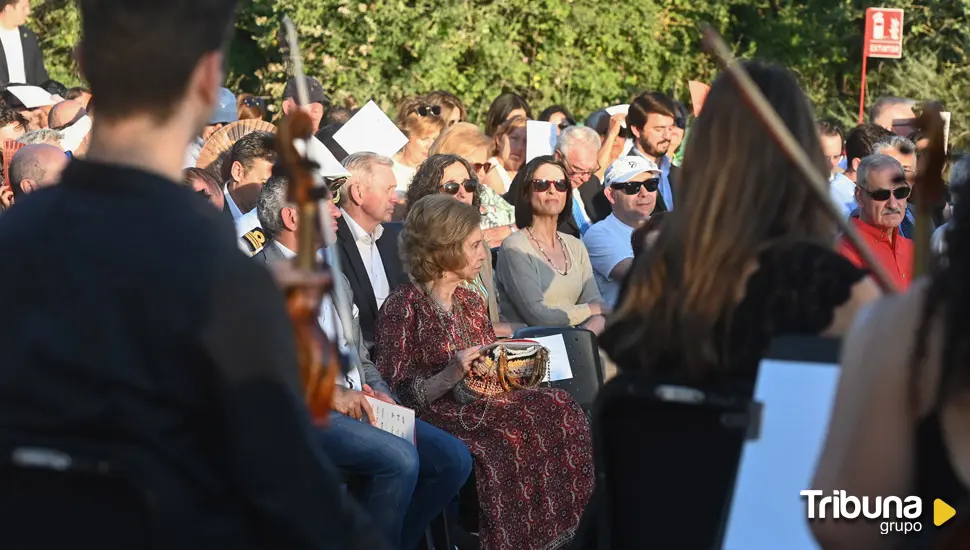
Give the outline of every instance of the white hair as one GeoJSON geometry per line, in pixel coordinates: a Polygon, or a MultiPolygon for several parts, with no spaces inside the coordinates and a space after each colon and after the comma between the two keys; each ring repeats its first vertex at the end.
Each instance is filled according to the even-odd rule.
{"type": "Polygon", "coordinates": [[[599,134],[591,128],[584,126],[571,126],[562,130],[557,143],[556,149],[564,158],[569,151],[578,146],[583,147],[588,147],[594,154],[599,151],[601,144],[599,134]]]}
{"type": "Polygon", "coordinates": [[[25,145],[40,144],[46,144],[61,147],[61,141],[63,138],[62,132],[47,128],[43,128],[26,133],[16,140],[17,142],[25,145]]]}
{"type": "MultiPolygon", "coordinates": [[[[346,185],[353,183],[371,184],[374,165],[381,166],[393,167],[394,162],[391,158],[372,152],[360,152],[349,155],[341,162],[344,167],[351,175],[346,185]]],[[[341,193],[341,204],[345,203],[349,198],[349,193],[341,193]]]]}
{"type": "Polygon", "coordinates": [[[868,178],[871,173],[881,171],[890,168],[894,168],[903,174],[903,167],[895,158],[888,155],[878,153],[863,158],[857,170],[857,185],[863,189],[868,190],[868,178]]]}

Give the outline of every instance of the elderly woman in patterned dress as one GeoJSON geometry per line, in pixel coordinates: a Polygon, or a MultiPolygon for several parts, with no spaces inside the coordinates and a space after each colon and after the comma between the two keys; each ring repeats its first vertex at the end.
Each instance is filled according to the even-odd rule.
{"type": "Polygon", "coordinates": [[[380,310],[376,330],[377,367],[405,404],[415,408],[419,417],[466,442],[474,458],[480,506],[481,547],[493,550],[550,550],[565,547],[573,536],[593,487],[593,468],[590,429],[583,410],[565,391],[548,388],[515,391],[463,405],[454,398],[453,389],[481,359],[480,349],[496,340],[485,304],[479,294],[462,286],[461,282],[476,277],[486,257],[478,209],[445,196],[432,194],[410,206],[401,250],[413,281],[394,290],[380,310]]]}

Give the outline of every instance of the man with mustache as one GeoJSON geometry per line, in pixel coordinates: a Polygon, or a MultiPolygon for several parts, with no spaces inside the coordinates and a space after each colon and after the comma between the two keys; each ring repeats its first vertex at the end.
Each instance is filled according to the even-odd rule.
{"type": "Polygon", "coordinates": [[[626,155],[631,156],[640,156],[657,165],[662,172],[659,188],[661,202],[657,204],[659,210],[673,211],[674,205],[672,187],[670,182],[671,162],[667,155],[675,129],[675,120],[676,106],[670,98],[658,91],[639,95],[630,105],[626,120],[634,139],[634,146],[626,155]]]}
{"type": "MultiPolygon", "coordinates": [[[[859,206],[859,217],[852,217],[850,221],[900,290],[905,290],[912,282],[914,249],[912,241],[900,234],[899,227],[905,216],[907,201],[911,191],[902,166],[895,158],[882,154],[874,154],[863,159],[857,170],[855,198],[859,206]]],[[[838,251],[857,266],[863,267],[863,261],[854,246],[843,235],[838,244],[838,251]]]]}

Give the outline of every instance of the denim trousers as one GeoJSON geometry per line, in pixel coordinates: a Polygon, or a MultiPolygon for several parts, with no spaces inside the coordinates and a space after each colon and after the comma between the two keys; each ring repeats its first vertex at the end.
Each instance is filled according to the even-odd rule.
{"type": "Polygon", "coordinates": [[[393,548],[414,550],[432,520],[444,510],[457,494],[468,478],[472,468],[472,458],[465,444],[449,434],[421,420],[416,421],[417,448],[409,442],[370,425],[332,411],[328,428],[319,430],[318,438],[326,455],[338,468],[363,480],[362,490],[355,495],[362,506],[383,529],[393,548]]]}

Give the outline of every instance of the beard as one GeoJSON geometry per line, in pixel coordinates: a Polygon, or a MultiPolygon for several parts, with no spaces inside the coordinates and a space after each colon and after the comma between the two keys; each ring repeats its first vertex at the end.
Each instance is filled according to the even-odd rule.
{"type": "Polygon", "coordinates": [[[638,141],[639,146],[642,151],[651,156],[658,157],[665,155],[669,149],[671,143],[669,139],[660,141],[656,143],[652,143],[644,136],[642,136],[638,141]]]}

